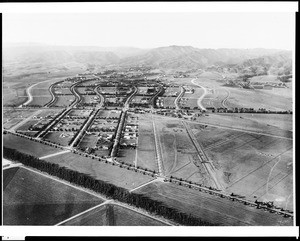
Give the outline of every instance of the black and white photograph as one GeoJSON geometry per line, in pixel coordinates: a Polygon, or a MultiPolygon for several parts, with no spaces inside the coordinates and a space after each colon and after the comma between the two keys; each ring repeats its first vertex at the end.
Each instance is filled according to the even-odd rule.
{"type": "Polygon", "coordinates": [[[298,2],[254,3],[235,4],[231,3],[175,2],[122,3],[28,3],[2,4],[2,93],[2,237],[23,236],[26,228],[35,231],[41,226],[52,231],[46,235],[57,235],[56,228],[69,230],[68,235],[94,227],[95,235],[125,235],[127,230],[137,230],[136,235],[158,235],[151,229],[176,235],[176,230],[184,230],[179,234],[201,236],[200,230],[211,230],[222,228],[223,235],[231,235],[223,229],[233,230],[244,227],[266,227],[268,235],[284,229],[286,234],[295,235],[296,222],[295,177],[295,21],[298,2]],[[108,233],[110,226],[119,226],[108,233]],[[187,231],[186,226],[194,228],[187,231]]]}

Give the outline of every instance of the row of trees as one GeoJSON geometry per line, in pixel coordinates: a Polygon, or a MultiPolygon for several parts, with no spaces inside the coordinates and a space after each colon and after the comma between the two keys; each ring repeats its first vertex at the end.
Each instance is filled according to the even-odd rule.
{"type": "Polygon", "coordinates": [[[86,174],[75,171],[62,167],[57,164],[54,164],[20,152],[14,149],[3,147],[3,156],[8,159],[18,161],[27,166],[29,166],[65,180],[71,183],[85,187],[118,201],[127,203],[146,210],[157,215],[162,216],[175,222],[184,225],[194,226],[215,225],[196,217],[181,212],[173,208],[165,206],[165,204],[159,201],[150,198],[142,194],[132,193],[125,189],[106,182],[101,180],[98,180],[86,174]]]}

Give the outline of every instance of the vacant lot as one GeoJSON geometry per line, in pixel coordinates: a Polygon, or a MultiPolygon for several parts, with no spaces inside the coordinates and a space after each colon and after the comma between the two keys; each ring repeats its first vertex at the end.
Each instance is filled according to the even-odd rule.
{"type": "Polygon", "coordinates": [[[38,157],[39,157],[55,153],[60,151],[61,150],[54,147],[53,147],[29,140],[26,138],[20,137],[10,134],[7,134],[3,135],[3,146],[10,148],[12,148],[24,153],[38,157]]]}
{"type": "Polygon", "coordinates": [[[211,186],[211,181],[202,164],[200,164],[200,160],[197,155],[197,152],[194,146],[189,137],[185,128],[180,120],[166,120],[160,117],[156,116],[156,126],[159,137],[162,153],[163,167],[165,175],[181,178],[199,183],[204,185],[211,186]]]}
{"type": "Polygon", "coordinates": [[[56,100],[52,105],[52,106],[61,107],[67,107],[71,105],[75,99],[76,98],[72,95],[61,96],[63,95],[59,96],[56,96],[56,100]]]}
{"type": "Polygon", "coordinates": [[[273,201],[278,205],[284,207],[287,203],[288,196],[291,194],[293,177],[292,172],[293,168],[292,147],[292,140],[284,139],[256,134],[244,133],[211,127],[204,128],[200,125],[192,125],[193,131],[199,143],[204,147],[205,151],[209,158],[214,164],[218,171],[218,178],[223,184],[227,191],[247,196],[247,198],[254,200],[257,199],[267,201],[273,201]]]}
{"type": "Polygon", "coordinates": [[[218,225],[227,226],[242,226],[247,225],[262,226],[293,225],[292,219],[273,214],[254,207],[247,206],[241,203],[231,201],[227,199],[205,193],[195,190],[169,183],[154,182],[137,190],[135,192],[143,194],[152,198],[163,202],[168,206],[173,207],[188,214],[198,217],[205,221],[218,225]]]}
{"type": "Polygon", "coordinates": [[[52,99],[52,97],[50,96],[33,96],[33,97],[32,101],[26,106],[41,106],[41,107],[45,105],[51,101],[52,99]]]}
{"type": "Polygon", "coordinates": [[[137,157],[136,155],[137,161],[137,165],[148,169],[157,171],[158,170],[156,158],[155,143],[153,128],[152,120],[150,115],[139,115],[139,129],[138,134],[139,134],[138,138],[137,157]]]}
{"type": "MultiPolygon", "coordinates": [[[[57,181],[31,171],[23,168],[19,168],[3,192],[3,221],[4,225],[53,225],[58,223],[87,209],[99,204],[103,202],[103,200],[92,195],[69,186],[57,181]]],[[[6,176],[6,170],[2,173],[6,176]]],[[[11,172],[7,174],[11,175],[11,172]]]]}
{"type": "Polygon", "coordinates": [[[99,160],[89,158],[75,154],[71,153],[66,153],[68,154],[63,154],[58,156],[47,158],[47,162],[48,161],[52,163],[56,163],[62,166],[64,166],[76,171],[88,174],[96,178],[130,190],[148,181],[153,180],[150,176],[139,173],[115,166],[98,161],[99,160]]]}
{"type": "Polygon", "coordinates": [[[55,132],[48,132],[43,139],[50,141],[63,146],[67,146],[74,135],[76,133],[72,132],[68,132],[59,131],[55,132]]]}
{"type": "MultiPolygon", "coordinates": [[[[256,120],[253,113],[253,117],[249,118],[249,115],[247,114],[245,119],[243,116],[245,114],[213,114],[209,114],[201,117],[197,117],[197,121],[202,124],[213,125],[217,127],[224,128],[230,128],[237,129],[243,131],[248,131],[261,133],[284,137],[287,138],[292,138],[293,134],[292,131],[279,128],[276,125],[272,126],[271,122],[277,122],[276,120],[272,121],[272,119],[278,117],[278,122],[281,118],[285,118],[278,115],[271,115],[265,114],[265,120],[263,121],[256,120]],[[269,115],[270,119],[268,121],[267,119],[269,115]]],[[[290,126],[292,120],[287,122],[290,126]]],[[[287,125],[283,123],[282,126],[287,125]]]]}
{"type": "Polygon", "coordinates": [[[165,226],[167,225],[156,220],[130,209],[114,204],[106,204],[95,209],[91,211],[77,217],[63,224],[65,226],[72,226],[70,225],[79,226],[165,226]]]}

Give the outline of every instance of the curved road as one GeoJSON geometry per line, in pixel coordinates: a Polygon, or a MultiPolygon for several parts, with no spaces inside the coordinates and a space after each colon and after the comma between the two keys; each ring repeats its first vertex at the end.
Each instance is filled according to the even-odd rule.
{"type": "Polygon", "coordinates": [[[199,97],[198,101],[197,102],[198,106],[203,110],[206,111],[206,109],[207,108],[203,107],[202,102],[201,104],[203,98],[204,98],[207,93],[207,89],[199,84],[195,83],[195,80],[197,79],[192,79],[191,81],[193,84],[198,86],[202,88],[204,91],[203,95],[199,97]]]}
{"type": "Polygon", "coordinates": [[[49,79],[49,80],[39,82],[32,85],[28,88],[26,89],[26,93],[28,96],[28,100],[24,103],[19,106],[20,107],[25,106],[23,105],[28,105],[33,99],[33,97],[30,92],[31,89],[35,86],[41,83],[52,81],[53,81],[53,79],[49,79]]]}

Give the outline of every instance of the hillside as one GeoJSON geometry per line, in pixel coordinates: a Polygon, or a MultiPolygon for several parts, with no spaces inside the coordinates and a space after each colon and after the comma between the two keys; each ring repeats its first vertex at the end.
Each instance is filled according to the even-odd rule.
{"type": "Polygon", "coordinates": [[[200,49],[189,46],[170,46],[151,49],[142,49],[130,47],[98,47],[92,46],[88,47],[82,46],[54,46],[33,44],[33,45],[4,46],[3,53],[4,67],[14,65],[21,64],[30,65],[43,64],[52,66],[61,65],[65,66],[69,64],[84,67],[92,65],[102,66],[116,64],[123,66],[134,65],[149,65],[161,68],[169,69],[190,68],[205,68],[213,66],[227,67],[227,65],[233,65],[235,70],[239,70],[253,66],[267,66],[269,71],[270,66],[275,66],[279,68],[283,66],[291,66],[291,52],[287,51],[272,49],[200,49]]]}

